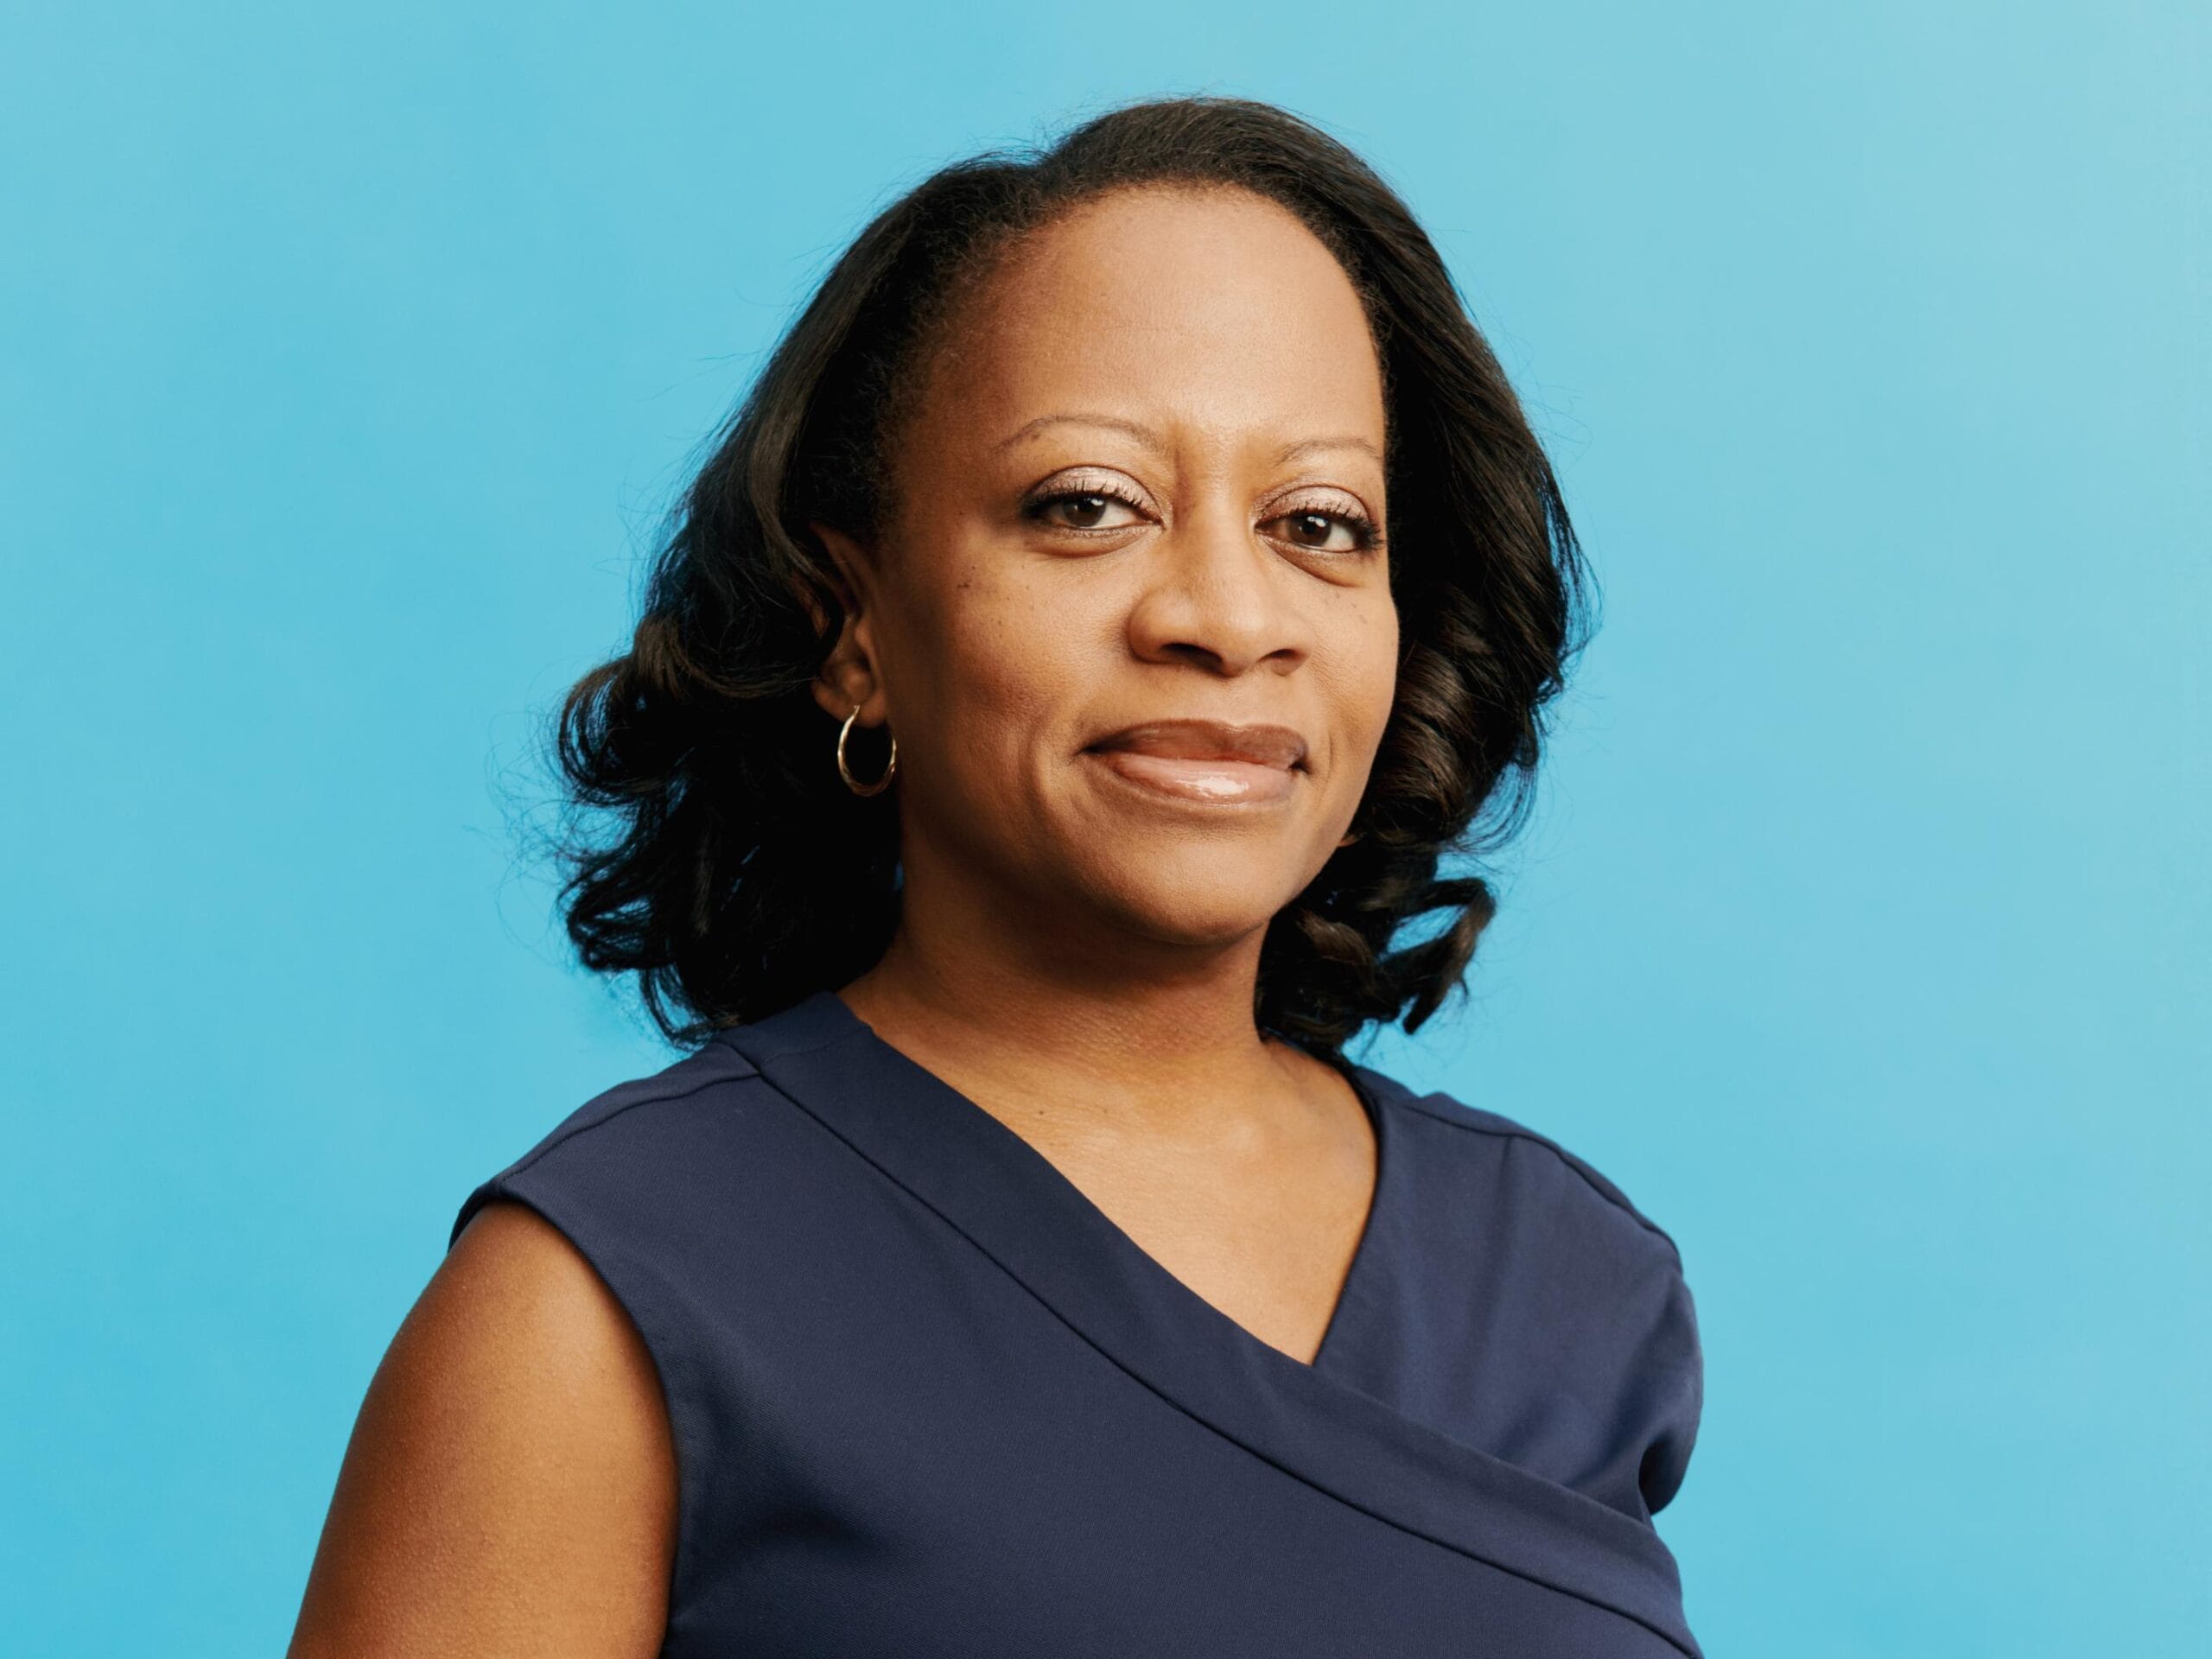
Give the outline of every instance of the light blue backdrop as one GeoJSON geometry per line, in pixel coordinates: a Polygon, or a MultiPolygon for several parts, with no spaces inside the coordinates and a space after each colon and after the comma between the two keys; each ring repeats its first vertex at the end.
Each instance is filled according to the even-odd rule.
{"type": "Polygon", "coordinates": [[[0,1624],[22,1654],[268,1655],[282,1649],[358,1398],[467,1191],[592,1092],[668,1058],[557,948],[544,883],[513,850],[536,717],[623,632],[639,543],[799,295],[869,211],[941,160],[1137,94],[1205,89],[1271,98],[1322,120],[1391,175],[1432,228],[1554,448],[1607,602],[1464,1018],[1370,1058],[1555,1134],[1609,1173],[1680,1239],[1700,1299],[1711,1370],[1706,1433],[1664,1534],[1681,1559],[1692,1624],[1719,1657],[2199,1653],[2208,1606],[2208,1006],[2207,10],[2172,3],[1160,5],[1048,7],[253,5],[14,6],[0,26],[0,637],[12,689],[0,745],[4,1157],[0,1157],[0,1624]]]}

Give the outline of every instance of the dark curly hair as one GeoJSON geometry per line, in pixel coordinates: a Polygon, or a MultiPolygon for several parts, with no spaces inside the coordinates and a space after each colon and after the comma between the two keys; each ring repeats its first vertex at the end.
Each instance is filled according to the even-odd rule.
{"type": "Polygon", "coordinates": [[[1478,875],[1440,874],[1440,860],[1502,844],[1524,821],[1543,730],[1539,718],[1587,637],[1591,585],[1551,466],[1437,251],[1399,196],[1348,148],[1303,119],[1262,102],[1204,96],[1139,102],[1089,119],[1045,149],[991,152],[943,168],[877,215],[843,253],[779,344],[680,499],[656,556],[630,648],[576,682],[561,707],[553,741],[569,802],[560,846],[567,931],[588,968],[638,974],[648,1010],[671,1039],[686,1044],[851,981],[877,962],[894,931],[901,893],[896,796],[855,798],[837,777],[830,733],[808,690],[844,618],[835,565],[807,524],[820,521],[867,541],[893,520],[890,454],[940,330],[957,325],[957,302],[1028,233],[1102,192],[1147,184],[1242,188],[1281,203],[1334,252],[1363,301],[1383,373],[1393,537],[1389,580],[1402,625],[1395,702],[1347,845],[1270,924],[1261,957],[1254,1010],[1259,1027],[1332,1058],[1370,1021],[1419,1028],[1459,984],[1496,900],[1478,875]]]}

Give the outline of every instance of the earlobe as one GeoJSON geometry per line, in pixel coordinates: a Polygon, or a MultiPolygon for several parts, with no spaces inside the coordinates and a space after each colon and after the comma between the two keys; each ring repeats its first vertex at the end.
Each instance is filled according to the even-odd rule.
{"type": "Polygon", "coordinates": [[[848,613],[839,639],[817,670],[810,687],[817,702],[828,713],[842,721],[856,708],[865,710],[875,701],[879,684],[865,641],[856,636],[858,623],[854,614],[848,613]]]}

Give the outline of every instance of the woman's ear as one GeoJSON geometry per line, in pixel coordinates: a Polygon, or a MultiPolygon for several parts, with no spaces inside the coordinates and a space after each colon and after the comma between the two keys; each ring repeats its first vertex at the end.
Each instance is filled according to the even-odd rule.
{"type": "MultiPolygon", "coordinates": [[[[841,722],[857,707],[862,710],[861,725],[880,725],[887,720],[873,644],[872,567],[864,549],[845,533],[817,522],[808,526],[827,550],[836,568],[837,599],[844,613],[838,637],[818,669],[811,688],[817,703],[841,722]]],[[[802,597],[818,631],[827,622],[811,594],[802,597]]]]}

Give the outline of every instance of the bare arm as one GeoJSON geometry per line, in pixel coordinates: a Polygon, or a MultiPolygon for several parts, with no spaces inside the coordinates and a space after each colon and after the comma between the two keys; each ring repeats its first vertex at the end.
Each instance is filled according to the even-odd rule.
{"type": "Polygon", "coordinates": [[[288,1659],[487,1659],[556,1653],[578,1659],[650,1659],[664,1637],[669,1576],[676,1539],[677,1470],[665,1406],[652,1360],[626,1313],[580,1253],[541,1216],[518,1203],[493,1202],[471,1220],[402,1325],[372,1382],[353,1433],[311,1572],[288,1659]]]}

